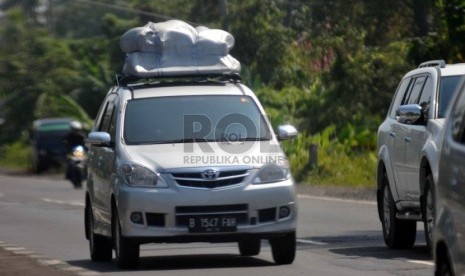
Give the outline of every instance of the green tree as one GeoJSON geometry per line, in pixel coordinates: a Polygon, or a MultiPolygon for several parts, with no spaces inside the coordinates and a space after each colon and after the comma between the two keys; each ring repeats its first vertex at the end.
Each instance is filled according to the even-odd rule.
{"type": "MultiPolygon", "coordinates": [[[[55,97],[59,99],[70,93],[79,81],[78,62],[73,56],[67,44],[52,38],[45,28],[38,26],[26,25],[22,11],[18,9],[11,9],[8,14],[8,18],[0,28],[0,37],[3,41],[0,45],[0,83],[0,98],[3,102],[2,107],[2,112],[6,122],[1,126],[0,143],[13,140],[19,137],[23,131],[29,128],[36,115],[44,115],[43,110],[48,110],[46,116],[61,116],[65,114],[60,111],[66,108],[70,110],[77,106],[73,103],[68,107],[56,106],[52,104],[60,105],[74,102],[68,97],[66,101],[50,100],[55,97]],[[38,99],[47,95],[46,108],[36,112],[38,99]]],[[[80,112],[73,112],[81,116],[75,119],[89,120],[85,114],[80,112]]]]}

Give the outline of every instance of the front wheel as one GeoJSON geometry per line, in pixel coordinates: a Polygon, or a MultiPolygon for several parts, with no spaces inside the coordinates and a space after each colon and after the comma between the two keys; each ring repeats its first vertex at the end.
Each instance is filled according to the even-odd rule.
{"type": "Polygon", "coordinates": [[[242,240],[238,242],[239,250],[241,256],[255,256],[259,254],[260,253],[261,245],[261,240],[258,238],[248,238],[242,240]]]}
{"type": "Polygon", "coordinates": [[[275,263],[281,265],[286,264],[290,264],[294,261],[296,253],[296,234],[297,233],[293,232],[281,237],[275,238],[270,239],[270,242],[272,251],[272,255],[275,263]]]}
{"type": "Polygon", "coordinates": [[[428,249],[431,251],[432,247],[433,234],[435,221],[435,212],[434,205],[435,201],[434,186],[434,182],[433,178],[431,174],[429,174],[426,179],[425,186],[424,194],[423,215],[425,238],[428,249]]]}
{"type": "Polygon", "coordinates": [[[383,177],[383,181],[382,190],[383,192],[381,200],[382,208],[382,225],[384,241],[389,248],[398,249],[405,249],[410,248],[414,245],[416,237],[416,228],[417,222],[413,220],[401,220],[396,218],[397,209],[394,202],[389,186],[388,178],[385,173],[383,177]]]}
{"type": "Polygon", "coordinates": [[[89,245],[91,260],[99,262],[107,262],[112,260],[112,247],[111,240],[105,237],[98,235],[94,233],[94,220],[91,205],[86,201],[85,213],[85,217],[86,235],[89,241],[89,245]]]}
{"type": "Polygon", "coordinates": [[[112,219],[112,228],[113,240],[114,238],[113,244],[115,251],[116,258],[116,262],[119,267],[123,269],[130,269],[136,267],[138,263],[140,252],[139,248],[139,244],[138,244],[123,236],[121,232],[121,225],[118,217],[118,213],[115,209],[112,219]]]}
{"type": "MultiPolygon", "coordinates": [[[[455,275],[453,269],[452,271],[452,267],[450,259],[447,253],[440,255],[436,257],[435,271],[434,275],[437,276],[448,276],[455,275]]],[[[443,253],[445,252],[441,252],[439,253],[443,253]]]]}

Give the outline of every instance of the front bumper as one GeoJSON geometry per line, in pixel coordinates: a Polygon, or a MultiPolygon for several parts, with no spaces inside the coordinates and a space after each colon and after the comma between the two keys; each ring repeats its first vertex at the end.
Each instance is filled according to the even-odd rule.
{"type": "Polygon", "coordinates": [[[170,188],[162,189],[140,188],[132,187],[119,183],[116,190],[117,207],[121,225],[122,235],[128,238],[138,238],[145,242],[160,242],[221,241],[238,240],[246,236],[256,236],[262,238],[270,238],[277,235],[289,233],[295,231],[297,223],[297,208],[294,185],[291,179],[282,182],[267,184],[241,184],[234,186],[217,189],[197,189],[171,185],[170,188]],[[187,225],[190,218],[209,216],[235,218],[237,226],[234,230],[224,232],[192,233],[187,225]],[[141,219],[135,222],[133,215],[138,214],[141,219]]]}

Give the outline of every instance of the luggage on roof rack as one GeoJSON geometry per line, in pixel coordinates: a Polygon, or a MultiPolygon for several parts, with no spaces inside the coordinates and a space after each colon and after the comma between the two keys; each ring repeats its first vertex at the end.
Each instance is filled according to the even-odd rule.
{"type": "Polygon", "coordinates": [[[127,54],[123,70],[123,75],[141,78],[164,77],[169,77],[189,75],[201,75],[222,74],[231,75],[240,73],[240,63],[228,53],[234,45],[234,37],[226,31],[204,27],[194,27],[180,20],[170,20],[165,22],[157,23],[150,22],[144,26],[130,29],[120,39],[120,49],[127,54]]]}

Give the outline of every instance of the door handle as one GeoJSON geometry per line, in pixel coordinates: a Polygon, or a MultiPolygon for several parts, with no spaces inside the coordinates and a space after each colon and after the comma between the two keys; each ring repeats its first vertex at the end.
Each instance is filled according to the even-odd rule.
{"type": "Polygon", "coordinates": [[[389,132],[389,135],[392,137],[396,137],[396,133],[394,132],[389,132]]]}
{"type": "Polygon", "coordinates": [[[408,143],[412,142],[411,141],[411,137],[404,137],[404,141],[408,143]]]}

